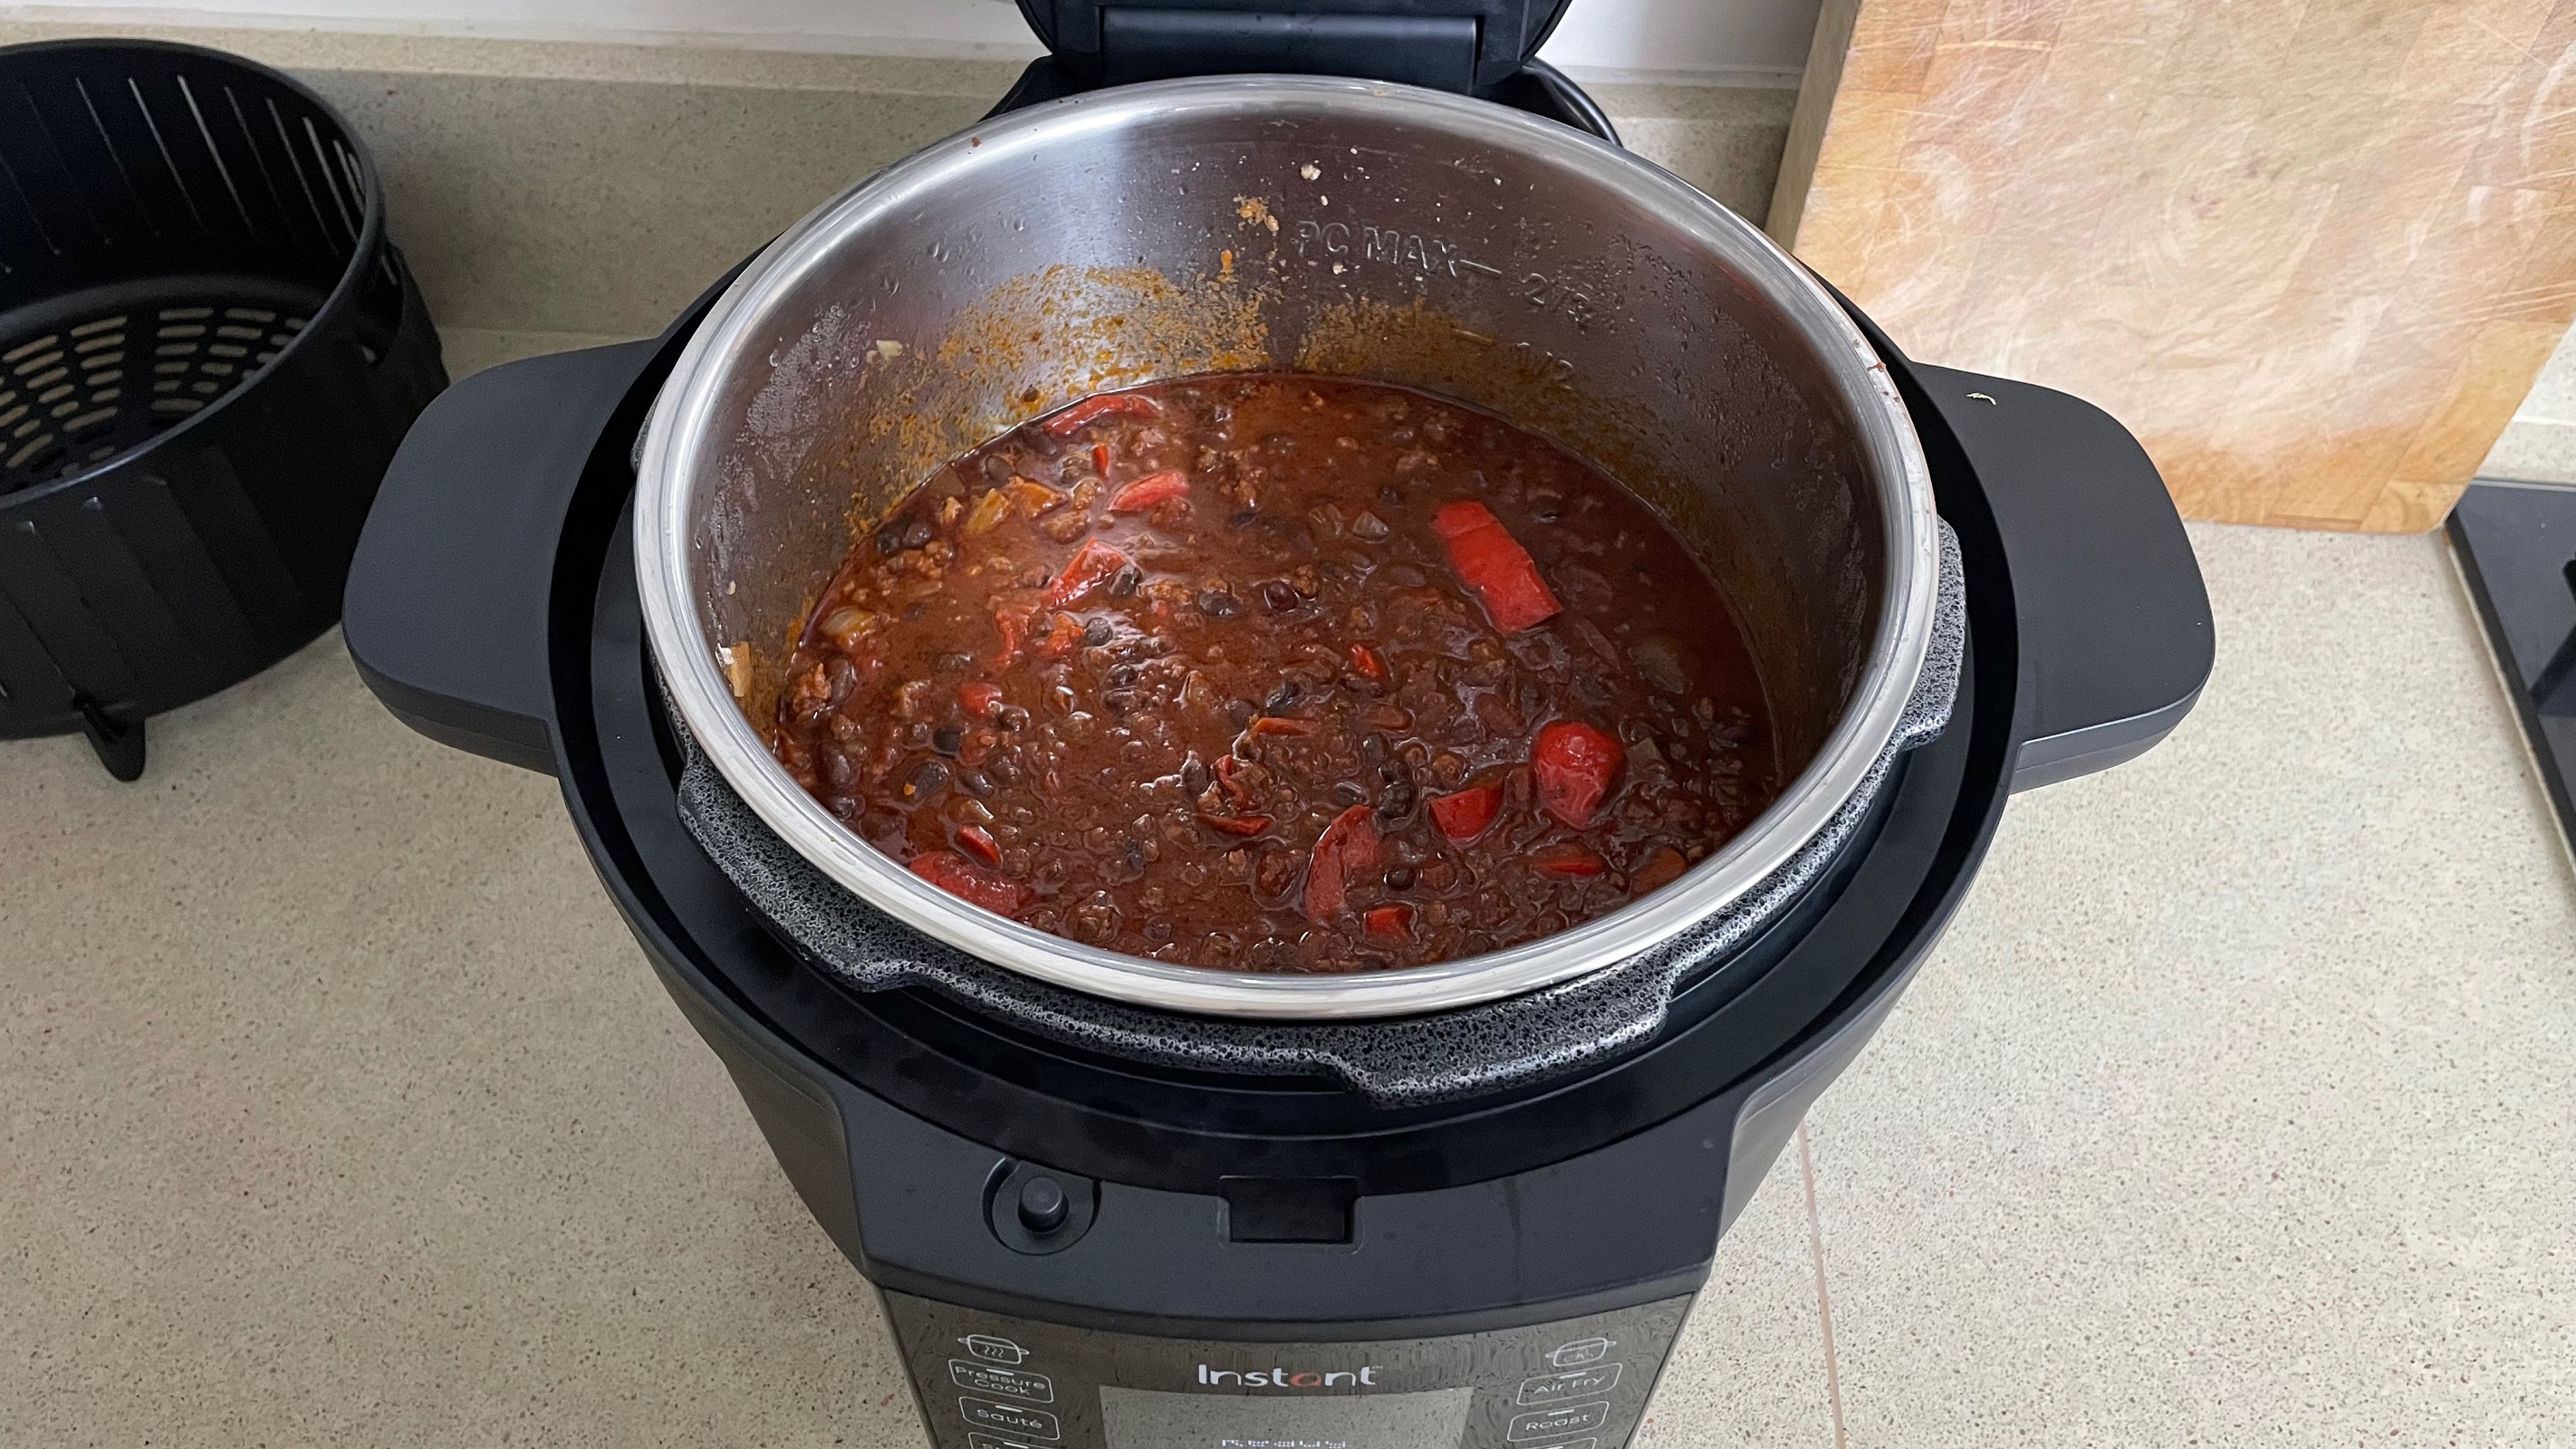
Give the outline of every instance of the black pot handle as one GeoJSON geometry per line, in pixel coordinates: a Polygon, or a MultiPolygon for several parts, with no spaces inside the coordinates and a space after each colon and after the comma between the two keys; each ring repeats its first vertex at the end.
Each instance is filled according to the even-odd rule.
{"type": "Polygon", "coordinates": [[[1880,355],[1909,407],[1938,481],[1944,467],[1971,469],[2012,593],[2018,660],[2011,791],[2019,792],[2109,768],[2143,753],[2170,733],[2196,702],[2214,664],[2214,635],[2207,592],[2178,513],[2151,459],[2128,430],[2107,412],[2076,397],[2032,384],[1911,362],[1864,311],[1819,277],[1880,355]]]}
{"type": "Polygon", "coordinates": [[[359,540],[344,596],[344,640],[363,679],[389,709],[412,728],[445,744],[547,774],[555,772],[554,714],[548,646],[552,586],[567,513],[614,415],[658,352],[658,342],[645,341],[526,359],[476,373],[448,389],[412,424],[390,465],[359,540]]]}
{"type": "Polygon", "coordinates": [[[2142,753],[2169,734],[2194,705],[2213,668],[2214,639],[2209,601],[2188,537],[2161,477],[2136,439],[2110,414],[2071,395],[2017,381],[1911,363],[1912,380],[1951,436],[1943,441],[1924,428],[1927,449],[1953,443],[1973,469],[1995,525],[2011,585],[2019,658],[2012,790],[2026,790],[2108,768],[2142,753]]]}

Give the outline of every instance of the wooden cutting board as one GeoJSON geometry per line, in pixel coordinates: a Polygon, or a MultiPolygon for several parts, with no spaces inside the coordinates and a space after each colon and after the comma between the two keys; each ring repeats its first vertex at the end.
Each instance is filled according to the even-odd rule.
{"type": "Polygon", "coordinates": [[[1909,355],[1938,364],[2013,376],[2080,394],[2121,418],[2153,455],[2187,517],[2299,527],[2414,532],[2443,518],[2576,314],[2576,0],[2123,0],[1827,0],[1770,222],[1772,233],[1869,311],[1909,355]]]}

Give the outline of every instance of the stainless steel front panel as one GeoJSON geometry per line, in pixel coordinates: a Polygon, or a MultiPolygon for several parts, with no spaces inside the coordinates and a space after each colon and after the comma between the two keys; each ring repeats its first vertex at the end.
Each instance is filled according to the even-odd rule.
{"type": "Polygon", "coordinates": [[[1606,1313],[1502,1330],[1420,1339],[1293,1343],[1142,1337],[984,1313],[890,1291],[882,1295],[934,1449],[1621,1449],[1633,1434],[1692,1299],[1680,1297],[1606,1313]]]}

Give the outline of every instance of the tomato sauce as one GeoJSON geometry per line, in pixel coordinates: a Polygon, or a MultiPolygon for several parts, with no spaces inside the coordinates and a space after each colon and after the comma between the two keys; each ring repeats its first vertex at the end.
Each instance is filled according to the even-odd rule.
{"type": "Polygon", "coordinates": [[[1285,373],[1207,375],[1092,397],[1010,432],[939,471],[857,544],[821,593],[796,645],[771,736],[776,757],[803,787],[874,847],[970,903],[1102,948],[1214,968],[1290,973],[1384,969],[1480,953],[1550,934],[1668,884],[1750,822],[1780,789],[1770,718],[1745,640],[1721,593],[1662,520],[1620,485],[1559,446],[1471,408],[1389,385],[1285,373]]]}

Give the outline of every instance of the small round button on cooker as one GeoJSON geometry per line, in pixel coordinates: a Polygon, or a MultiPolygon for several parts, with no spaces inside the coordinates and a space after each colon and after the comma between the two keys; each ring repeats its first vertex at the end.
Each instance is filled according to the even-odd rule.
{"type": "Polygon", "coordinates": [[[997,1165],[986,1194],[985,1211],[990,1229],[1005,1246],[1030,1255],[1052,1253],[1071,1245],[1086,1233],[1096,1215],[1098,1188],[1095,1181],[1032,1164],[1006,1159],[997,1165]]]}
{"type": "Polygon", "coordinates": [[[1063,1226],[1069,1212],[1068,1198],[1061,1184],[1052,1177],[1042,1175],[1029,1178],[1021,1186],[1018,1196],[1017,1215],[1022,1225],[1033,1233],[1044,1234],[1063,1226]]]}

